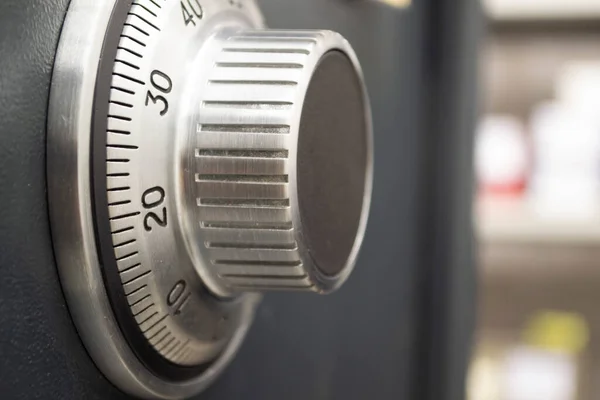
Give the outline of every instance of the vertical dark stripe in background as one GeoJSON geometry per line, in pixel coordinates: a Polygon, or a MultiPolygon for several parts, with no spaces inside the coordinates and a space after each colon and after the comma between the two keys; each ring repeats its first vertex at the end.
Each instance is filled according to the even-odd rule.
{"type": "Polygon", "coordinates": [[[428,400],[458,400],[466,397],[466,378],[474,335],[476,300],[476,272],[472,214],[473,173],[472,158],[474,132],[477,115],[478,44],[483,33],[481,12],[478,0],[419,0],[423,9],[424,49],[424,75],[423,88],[425,97],[422,112],[425,139],[423,165],[423,175],[427,182],[421,193],[423,203],[421,232],[421,269],[418,285],[420,292],[420,304],[417,312],[419,332],[411,399],[428,400]]]}

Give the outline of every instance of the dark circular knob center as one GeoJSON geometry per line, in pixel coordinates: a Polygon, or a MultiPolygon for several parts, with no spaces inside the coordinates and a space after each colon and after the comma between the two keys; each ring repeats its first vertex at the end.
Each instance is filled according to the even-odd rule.
{"type": "Polygon", "coordinates": [[[366,99],[359,77],[350,59],[343,52],[334,50],[325,54],[317,66],[310,81],[302,111],[299,134],[297,166],[298,191],[303,235],[311,257],[322,273],[328,276],[335,276],[344,269],[353,248],[359,228],[365,195],[365,189],[368,160],[368,124],[365,106],[366,99]]]}

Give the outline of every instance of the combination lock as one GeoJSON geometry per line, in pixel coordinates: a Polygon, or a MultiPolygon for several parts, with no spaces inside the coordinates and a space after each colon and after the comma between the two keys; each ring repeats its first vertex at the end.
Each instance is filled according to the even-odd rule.
{"type": "Polygon", "coordinates": [[[357,58],[346,40],[332,31],[266,30],[259,9],[252,0],[72,0],[62,33],[52,83],[48,131],[48,177],[53,236],[61,280],[78,331],[98,367],[115,385],[134,396],[158,398],[183,398],[199,393],[224,369],[242,342],[263,290],[286,290],[325,293],[338,289],[352,271],[365,231],[370,201],[373,162],[371,123],[367,96],[357,58]]]}

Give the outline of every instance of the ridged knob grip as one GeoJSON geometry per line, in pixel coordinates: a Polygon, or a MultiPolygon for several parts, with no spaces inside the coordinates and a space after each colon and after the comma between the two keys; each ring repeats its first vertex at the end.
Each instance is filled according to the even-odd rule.
{"type": "Polygon", "coordinates": [[[217,48],[202,91],[196,138],[194,178],[198,217],[206,256],[215,272],[229,289],[240,290],[286,289],[328,292],[338,287],[347,277],[353,268],[365,229],[370,200],[372,172],[372,135],[368,101],[357,59],[347,41],[338,34],[330,31],[292,31],[256,30],[239,32],[224,32],[215,39],[217,48]]]}

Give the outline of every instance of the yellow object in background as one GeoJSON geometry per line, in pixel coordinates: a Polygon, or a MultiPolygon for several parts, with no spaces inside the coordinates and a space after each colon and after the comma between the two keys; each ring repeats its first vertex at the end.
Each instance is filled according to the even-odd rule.
{"type": "Polygon", "coordinates": [[[379,1],[395,7],[402,8],[410,6],[410,5],[412,1],[410,0],[377,0],[379,1]]]}
{"type": "Polygon", "coordinates": [[[585,320],[580,314],[568,312],[548,311],[537,313],[529,322],[524,333],[524,340],[528,345],[552,351],[557,351],[573,355],[582,352],[587,346],[589,339],[589,330],[588,325],[585,320]]]}

